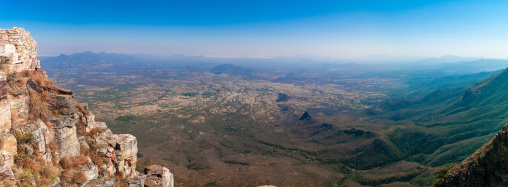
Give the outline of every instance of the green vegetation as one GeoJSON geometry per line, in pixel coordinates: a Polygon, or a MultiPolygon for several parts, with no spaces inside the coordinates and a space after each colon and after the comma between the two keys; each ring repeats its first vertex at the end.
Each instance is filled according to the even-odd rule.
{"type": "Polygon", "coordinates": [[[114,119],[116,120],[126,122],[128,122],[132,120],[133,118],[134,120],[134,116],[120,116],[114,119]]]}

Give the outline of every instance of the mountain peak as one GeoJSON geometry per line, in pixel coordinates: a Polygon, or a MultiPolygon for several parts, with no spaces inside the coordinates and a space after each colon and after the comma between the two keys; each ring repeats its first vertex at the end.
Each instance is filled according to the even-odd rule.
{"type": "Polygon", "coordinates": [[[307,120],[308,121],[312,119],[312,118],[308,112],[307,110],[299,119],[300,120],[307,120]]]}

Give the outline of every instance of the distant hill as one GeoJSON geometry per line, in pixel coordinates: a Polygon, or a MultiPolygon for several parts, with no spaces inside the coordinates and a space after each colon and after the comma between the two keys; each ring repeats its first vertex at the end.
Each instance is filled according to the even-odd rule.
{"type": "Polygon", "coordinates": [[[217,75],[222,74],[226,74],[238,76],[253,77],[254,70],[248,68],[237,66],[230,64],[223,64],[218,66],[217,66],[211,70],[211,72],[217,75]]]}
{"type": "Polygon", "coordinates": [[[54,57],[44,57],[40,59],[44,62],[44,66],[48,68],[88,68],[96,66],[103,67],[111,67],[116,69],[133,68],[139,68],[139,66],[142,66],[141,60],[132,56],[124,54],[106,53],[95,53],[88,51],[81,53],[77,53],[69,55],[62,54],[58,56],[54,57]]]}

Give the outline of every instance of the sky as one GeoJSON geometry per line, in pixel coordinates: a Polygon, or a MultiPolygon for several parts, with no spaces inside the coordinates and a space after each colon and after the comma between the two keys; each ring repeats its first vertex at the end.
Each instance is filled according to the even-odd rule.
{"type": "Polygon", "coordinates": [[[288,0],[189,0],[144,1],[118,0],[29,1],[0,0],[0,7],[4,7],[0,13],[0,28],[24,27],[37,40],[39,56],[48,56],[89,51],[98,52],[159,55],[168,56],[180,54],[192,56],[202,55],[213,57],[245,57],[264,58],[286,56],[310,56],[343,59],[356,59],[378,57],[436,57],[451,55],[470,57],[508,59],[508,0],[464,0],[456,1],[434,0],[353,0],[318,0],[310,1],[288,0]]]}

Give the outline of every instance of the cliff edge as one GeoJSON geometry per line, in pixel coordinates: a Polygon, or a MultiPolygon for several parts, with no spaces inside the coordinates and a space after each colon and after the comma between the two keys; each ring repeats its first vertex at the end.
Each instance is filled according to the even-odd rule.
{"type": "Polygon", "coordinates": [[[455,187],[474,186],[506,186],[508,183],[508,122],[498,134],[474,153],[474,154],[452,168],[447,172],[443,179],[439,180],[433,185],[439,187],[446,187],[451,186],[455,187]]]}
{"type": "Polygon", "coordinates": [[[161,186],[166,187],[173,186],[173,176],[168,169],[157,165],[149,166],[141,173],[136,171],[137,154],[138,150],[136,137],[129,134],[113,134],[104,122],[96,122],[93,114],[88,109],[87,104],[77,103],[74,99],[74,91],[61,88],[54,84],[40,67],[40,62],[37,58],[37,44],[26,30],[14,27],[13,29],[0,29],[0,186],[138,186],[161,186]]]}

